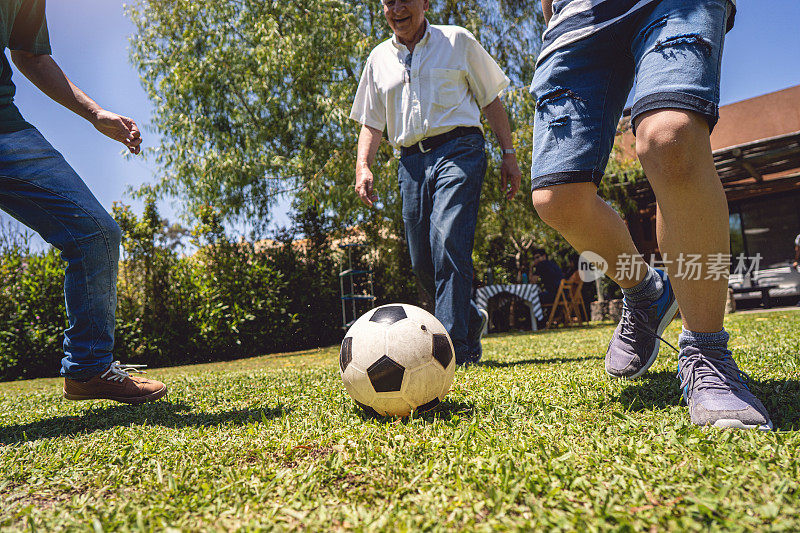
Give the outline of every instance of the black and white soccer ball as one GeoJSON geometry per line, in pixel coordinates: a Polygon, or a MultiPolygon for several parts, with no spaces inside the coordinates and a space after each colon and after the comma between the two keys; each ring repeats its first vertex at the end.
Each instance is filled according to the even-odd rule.
{"type": "Polygon", "coordinates": [[[364,410],[371,414],[398,416],[407,416],[413,411],[421,412],[431,409],[440,403],[449,392],[454,380],[455,370],[455,360],[452,342],[444,326],[432,315],[421,308],[406,304],[389,304],[370,310],[359,318],[348,330],[342,343],[340,353],[340,371],[347,392],[364,410]]]}

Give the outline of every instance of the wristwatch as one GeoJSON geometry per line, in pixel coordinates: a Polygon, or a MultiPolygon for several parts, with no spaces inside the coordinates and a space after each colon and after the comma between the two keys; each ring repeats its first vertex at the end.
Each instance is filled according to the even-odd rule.
{"type": "Polygon", "coordinates": [[[516,154],[516,150],[513,148],[507,148],[502,150],[502,154],[505,155],[514,155],[516,154]]]}

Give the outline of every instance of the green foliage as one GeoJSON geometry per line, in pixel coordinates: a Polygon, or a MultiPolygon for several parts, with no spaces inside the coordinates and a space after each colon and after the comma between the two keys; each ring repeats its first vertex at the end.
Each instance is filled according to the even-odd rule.
{"type": "MultiPolygon", "coordinates": [[[[284,231],[279,241],[252,243],[233,241],[225,234],[220,213],[211,207],[198,209],[198,222],[192,232],[193,255],[180,255],[176,237],[187,232],[160,219],[153,194],[146,197],[144,213],[138,217],[128,206],[114,205],[114,215],[123,231],[123,252],[120,268],[114,357],[128,362],[160,366],[232,359],[255,353],[267,353],[339,343],[342,334],[338,274],[341,256],[333,250],[334,227],[331,218],[312,206],[294,215],[294,231],[284,231]],[[306,238],[298,242],[298,231],[306,238]]],[[[61,346],[66,323],[63,290],[63,264],[56,251],[33,252],[12,232],[0,243],[0,340],[0,381],[54,375],[63,352],[61,346]]]]}
{"type": "Polygon", "coordinates": [[[364,230],[367,246],[365,253],[369,258],[369,265],[374,272],[374,292],[377,306],[394,302],[403,302],[424,307],[432,311],[432,301],[419,286],[413,273],[409,251],[402,216],[402,206],[398,196],[392,196],[392,202],[384,201],[382,209],[370,210],[360,228],[364,230]]]}
{"type": "Polygon", "coordinates": [[[485,125],[489,142],[489,166],[482,190],[480,212],[473,257],[479,277],[484,277],[490,269],[495,283],[521,283],[523,273],[527,273],[531,264],[531,251],[537,247],[544,248],[555,259],[561,259],[562,266],[566,266],[565,257],[572,249],[560,235],[541,220],[533,207],[530,194],[531,186],[531,174],[526,170],[531,168],[535,103],[527,90],[517,90],[506,95],[504,102],[513,120],[513,136],[519,164],[523,171],[522,184],[514,200],[508,201],[501,189],[501,155],[488,124],[485,125]]]}
{"type": "Polygon", "coordinates": [[[433,0],[428,17],[433,24],[449,24],[462,26],[471,31],[503,69],[512,81],[512,86],[526,86],[532,78],[536,59],[541,43],[541,35],[545,28],[540,0],[433,0]]]}
{"type": "MultiPolygon", "coordinates": [[[[663,352],[651,371],[638,381],[609,380],[602,363],[613,324],[521,335],[493,335],[484,341],[484,364],[458,370],[452,392],[434,412],[402,421],[364,418],[342,387],[335,348],[215,364],[150,371],[150,375],[167,383],[170,395],[157,403],[133,407],[105,402],[65,402],[57,379],[0,384],[0,493],[0,528],[11,531],[260,531],[264,530],[451,531],[797,531],[800,527],[800,338],[800,311],[726,317],[738,364],[752,376],[751,386],[770,412],[777,432],[704,430],[691,425],[675,377],[676,356],[663,352]]],[[[664,333],[674,343],[681,329],[677,320],[664,333]]]]}
{"type": "Polygon", "coordinates": [[[157,187],[160,193],[178,196],[192,214],[206,204],[217,207],[225,219],[240,216],[253,223],[266,223],[270,206],[278,193],[302,191],[318,199],[327,193],[316,178],[322,173],[339,173],[352,168],[353,155],[342,150],[344,138],[354,139],[355,127],[347,118],[359,63],[372,40],[362,31],[362,23],[353,5],[343,0],[286,0],[279,2],[256,0],[210,0],[205,2],[140,0],[127,10],[138,30],[132,38],[132,60],[139,69],[146,90],[156,106],[154,121],[162,139],[157,158],[165,173],[157,187]]]}
{"type": "Polygon", "coordinates": [[[314,205],[302,207],[292,215],[292,230],[284,229],[278,237],[279,246],[269,252],[271,264],[281,273],[285,281],[282,287],[277,287],[276,297],[285,304],[291,323],[282,325],[282,333],[286,338],[282,347],[294,346],[301,338],[305,346],[321,346],[338,343],[342,338],[340,296],[338,277],[341,258],[332,248],[333,241],[338,235],[338,231],[330,217],[314,205]]]}
{"type": "MultiPolygon", "coordinates": [[[[177,196],[192,215],[205,204],[217,207],[225,219],[239,217],[256,226],[267,222],[271,205],[278,194],[288,192],[335,209],[342,220],[358,219],[364,212],[352,190],[357,125],[347,118],[363,63],[370,49],[390,35],[378,1],[338,0],[265,2],[261,0],[210,0],[206,2],[139,0],[127,10],[138,31],[132,38],[132,60],[141,73],[144,86],[155,105],[154,125],[162,136],[157,158],[164,172],[156,190],[161,194],[177,196]]],[[[461,24],[472,30],[508,71],[515,83],[526,84],[532,73],[542,22],[537,1],[472,0],[465,2],[433,2],[430,18],[433,23],[461,24]]]]}
{"type": "Polygon", "coordinates": [[[53,250],[43,253],[31,253],[26,237],[18,235],[11,226],[0,227],[0,320],[0,380],[19,379],[51,375],[63,353],[63,329],[67,326],[62,282],[64,271],[58,252],[53,250]]]}
{"type": "MultiPolygon", "coordinates": [[[[224,224],[236,219],[250,227],[264,229],[277,194],[295,196],[301,204],[314,204],[334,217],[337,227],[358,225],[368,231],[370,246],[375,249],[376,291],[382,299],[412,301],[416,292],[404,246],[395,152],[384,141],[373,168],[383,209],[373,212],[361,205],[352,188],[358,125],[347,119],[364,60],[371,49],[390,35],[379,1],[343,0],[264,2],[260,0],[210,0],[206,2],[139,0],[127,9],[138,31],[132,38],[132,59],[155,106],[154,124],[162,140],[156,156],[164,172],[155,192],[177,197],[195,220],[209,204],[218,211],[224,224]]],[[[544,27],[540,3],[534,0],[433,0],[428,17],[432,23],[461,25],[472,31],[512,80],[512,88],[505,96],[524,180],[516,200],[505,202],[499,187],[500,158],[492,132],[485,123],[491,161],[484,185],[474,257],[479,274],[492,270],[496,281],[518,282],[530,263],[530,249],[541,246],[564,264],[571,247],[537,217],[529,198],[534,102],[528,91],[544,27]]],[[[625,188],[613,176],[605,181],[600,193],[622,211],[631,208],[625,188]]],[[[619,176],[631,175],[624,164],[609,170],[619,176]]]]}
{"type": "MultiPolygon", "coordinates": [[[[605,171],[605,176],[599,187],[599,194],[617,210],[623,218],[631,214],[637,209],[637,205],[630,197],[630,187],[646,179],[643,168],[637,158],[627,158],[619,140],[614,146],[605,171]]],[[[623,122],[623,130],[629,127],[626,118],[623,122]]]]}
{"type": "Polygon", "coordinates": [[[247,354],[321,345],[338,341],[338,299],[334,258],[329,245],[330,231],[315,211],[306,211],[294,219],[307,235],[305,248],[297,249],[291,235],[279,246],[260,250],[251,243],[232,241],[225,233],[220,212],[207,206],[198,209],[198,222],[191,235],[196,252],[190,257],[181,257],[156,240],[163,228],[154,209],[154,197],[150,196],[146,203],[144,217],[140,221],[126,208],[117,208],[115,212],[124,232],[125,264],[120,280],[120,311],[118,315],[119,351],[134,361],[143,360],[155,365],[231,359],[247,354]]]}
{"type": "MultiPolygon", "coordinates": [[[[128,206],[115,204],[112,210],[115,218],[123,231],[123,252],[118,283],[118,307],[117,311],[115,353],[126,361],[145,361],[151,364],[167,364],[172,361],[179,362],[173,354],[195,353],[184,348],[193,336],[194,331],[185,327],[192,308],[188,305],[192,296],[186,282],[187,277],[175,250],[175,243],[170,244],[168,223],[159,217],[156,207],[154,194],[150,192],[145,199],[144,214],[139,219],[128,206]]],[[[178,229],[177,234],[183,234],[186,230],[178,229]]]]}

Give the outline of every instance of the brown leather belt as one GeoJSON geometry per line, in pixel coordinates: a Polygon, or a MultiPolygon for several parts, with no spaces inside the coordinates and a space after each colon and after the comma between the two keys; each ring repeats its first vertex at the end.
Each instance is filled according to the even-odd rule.
{"type": "Polygon", "coordinates": [[[401,147],[401,154],[403,157],[420,153],[427,153],[452,140],[463,136],[475,134],[484,135],[479,127],[465,127],[461,126],[445,133],[424,139],[413,145],[408,147],[401,147]]]}

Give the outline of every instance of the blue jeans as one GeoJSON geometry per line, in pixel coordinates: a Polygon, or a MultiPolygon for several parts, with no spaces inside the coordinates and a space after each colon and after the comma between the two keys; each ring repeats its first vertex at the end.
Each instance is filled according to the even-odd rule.
{"type": "Polygon", "coordinates": [[[103,371],[112,363],[116,301],[116,287],[121,231],[114,219],[108,214],[81,179],[58,152],[49,144],[37,130],[32,128],[12,133],[0,134],[0,208],[41,235],[43,239],[58,249],[66,262],[64,290],[68,323],[65,333],[61,375],[75,379],[86,380],[103,371]]]}
{"type": "Polygon", "coordinates": [[[473,275],[472,254],[481,188],[487,167],[483,135],[473,134],[454,139],[431,151],[402,157],[400,161],[398,176],[402,201],[402,211],[413,270],[425,290],[435,301],[435,315],[448,331],[454,346],[456,360],[460,365],[469,361],[480,352],[479,344],[471,345],[468,340],[477,337],[476,333],[481,324],[481,318],[471,298],[473,275]]]}
{"type": "Polygon", "coordinates": [[[536,69],[531,89],[537,99],[532,166],[532,189],[562,184],[588,182],[599,184],[604,172],[627,97],[635,83],[631,121],[635,125],[636,118],[647,111],[666,108],[689,110],[705,117],[711,131],[718,118],[720,68],[729,5],[727,0],[686,1],[682,0],[662,0],[637,11],[585,38],[555,50],[543,59],[536,69]]]}

